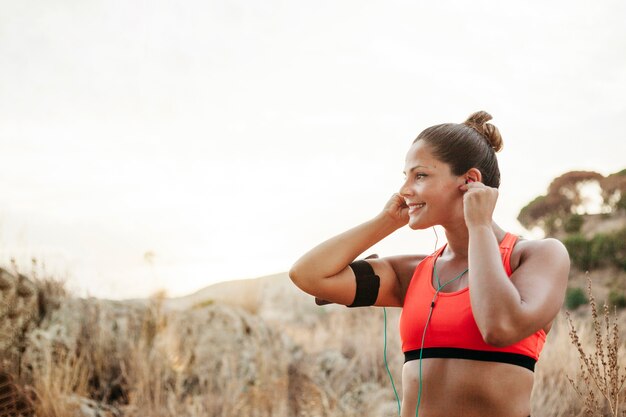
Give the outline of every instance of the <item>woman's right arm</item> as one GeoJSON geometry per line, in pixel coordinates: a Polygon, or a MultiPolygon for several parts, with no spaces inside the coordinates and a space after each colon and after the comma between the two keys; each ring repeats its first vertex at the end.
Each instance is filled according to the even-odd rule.
{"type": "MultiPolygon", "coordinates": [[[[319,298],[332,302],[347,305],[351,305],[355,298],[356,286],[355,274],[349,266],[358,256],[390,234],[408,223],[408,209],[402,197],[396,193],[391,198],[381,213],[374,218],[332,238],[316,246],[296,261],[290,270],[289,275],[295,285],[307,293],[319,298]]],[[[394,265],[387,259],[368,259],[367,262],[372,266],[374,273],[380,277],[380,287],[375,306],[401,306],[404,293],[402,285],[394,269],[394,265]]]]}

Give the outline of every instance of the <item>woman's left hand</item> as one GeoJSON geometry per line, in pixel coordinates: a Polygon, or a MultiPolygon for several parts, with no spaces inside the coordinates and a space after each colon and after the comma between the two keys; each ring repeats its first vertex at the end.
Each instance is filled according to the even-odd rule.
{"type": "Polygon", "coordinates": [[[493,213],[498,196],[498,189],[487,186],[479,182],[470,182],[459,187],[460,191],[464,191],[463,200],[463,205],[465,221],[468,228],[476,226],[491,226],[493,213]]]}

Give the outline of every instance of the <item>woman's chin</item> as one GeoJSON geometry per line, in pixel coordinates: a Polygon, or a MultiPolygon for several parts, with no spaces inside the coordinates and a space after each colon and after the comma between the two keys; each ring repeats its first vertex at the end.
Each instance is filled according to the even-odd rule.
{"type": "Polygon", "coordinates": [[[419,220],[415,218],[410,218],[408,224],[409,228],[413,230],[424,230],[434,225],[430,224],[429,224],[419,220]]]}

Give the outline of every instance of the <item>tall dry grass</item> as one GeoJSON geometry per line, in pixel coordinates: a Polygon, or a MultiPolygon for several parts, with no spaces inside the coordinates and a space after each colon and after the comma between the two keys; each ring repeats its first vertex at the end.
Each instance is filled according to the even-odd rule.
{"type": "MultiPolygon", "coordinates": [[[[623,341],[625,328],[620,329],[626,322],[626,312],[622,312],[611,319],[604,315],[604,333],[595,308],[595,301],[589,285],[588,294],[592,303],[573,312],[562,312],[556,319],[536,368],[535,385],[532,398],[532,415],[551,417],[580,416],[621,416],[625,414],[619,407],[613,407],[616,414],[612,414],[608,403],[592,405],[588,401],[595,402],[604,398],[591,378],[595,378],[615,404],[619,390],[612,391],[615,395],[611,397],[610,390],[604,389],[613,386],[616,380],[620,386],[623,382],[623,373],[626,369],[626,345],[623,341]],[[589,374],[588,366],[590,366],[594,375],[589,374]],[[601,344],[597,343],[601,337],[605,339],[601,344]],[[605,325],[610,322],[608,329],[605,325]]],[[[603,311],[608,314],[608,308],[603,311]]]]}
{"type": "Polygon", "coordinates": [[[611,316],[608,305],[604,304],[600,318],[592,288],[591,278],[588,278],[587,290],[591,312],[591,326],[593,330],[594,347],[591,351],[583,346],[580,335],[569,314],[567,316],[570,332],[570,338],[578,353],[580,366],[579,378],[576,382],[571,377],[567,377],[574,390],[583,401],[583,412],[585,416],[608,415],[612,417],[626,416],[626,411],[619,413],[623,400],[620,396],[626,381],[626,366],[622,366],[624,353],[620,348],[618,320],[617,313],[611,316]]]}
{"type": "MultiPolygon", "coordinates": [[[[383,310],[375,308],[350,309],[340,306],[314,307],[311,299],[279,291],[280,305],[251,305],[244,309],[224,305],[218,302],[202,304],[185,311],[170,311],[163,308],[164,296],[155,296],[147,303],[125,303],[91,299],[76,299],[65,295],[50,283],[37,287],[56,296],[38,295],[39,311],[33,326],[20,327],[25,350],[20,354],[20,369],[14,372],[17,381],[33,393],[37,416],[56,417],[99,415],[111,417],[138,417],[203,416],[218,417],[251,416],[255,417],[356,416],[391,417],[397,415],[396,400],[383,363],[383,310]],[[285,307],[285,300],[293,296],[293,303],[285,307]]],[[[555,322],[537,367],[532,402],[532,416],[545,417],[583,416],[585,404],[566,377],[579,373],[579,351],[570,340],[566,318],[562,313],[555,322]]],[[[398,329],[399,309],[388,309],[388,356],[390,369],[400,393],[402,361],[398,329]]],[[[581,309],[570,316],[582,351],[591,352],[597,342],[594,332],[593,315],[590,307],[581,309]]],[[[605,359],[607,369],[614,365],[624,368],[624,344],[612,336],[602,342],[604,348],[613,343],[616,360],[605,359]]],[[[3,294],[11,299],[6,282],[3,294]]],[[[572,379],[585,383],[584,375],[572,379]]],[[[609,329],[619,320],[613,317],[609,329]]]]}
{"type": "Polygon", "coordinates": [[[239,415],[266,417],[285,414],[287,409],[287,382],[289,354],[281,350],[283,340],[264,326],[258,319],[242,310],[214,306],[173,315],[165,313],[161,308],[159,300],[153,300],[146,306],[91,300],[69,300],[42,326],[30,335],[30,345],[24,356],[24,363],[29,369],[25,383],[32,384],[37,394],[37,415],[48,417],[74,416],[78,409],[90,407],[110,415],[167,417],[200,415],[221,417],[239,415]]]}
{"type": "Polygon", "coordinates": [[[0,367],[0,416],[5,417],[30,417],[34,416],[34,411],[32,402],[28,395],[28,393],[24,391],[20,385],[15,382],[11,374],[3,369],[5,368],[3,363],[0,367]]]}

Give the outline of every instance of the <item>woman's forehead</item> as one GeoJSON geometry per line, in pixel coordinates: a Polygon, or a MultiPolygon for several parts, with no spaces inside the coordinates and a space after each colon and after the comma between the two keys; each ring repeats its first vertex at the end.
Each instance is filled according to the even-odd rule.
{"type": "Polygon", "coordinates": [[[407,153],[405,160],[405,173],[417,167],[421,168],[436,169],[444,163],[434,157],[429,146],[423,141],[419,141],[412,144],[407,153]]]}

